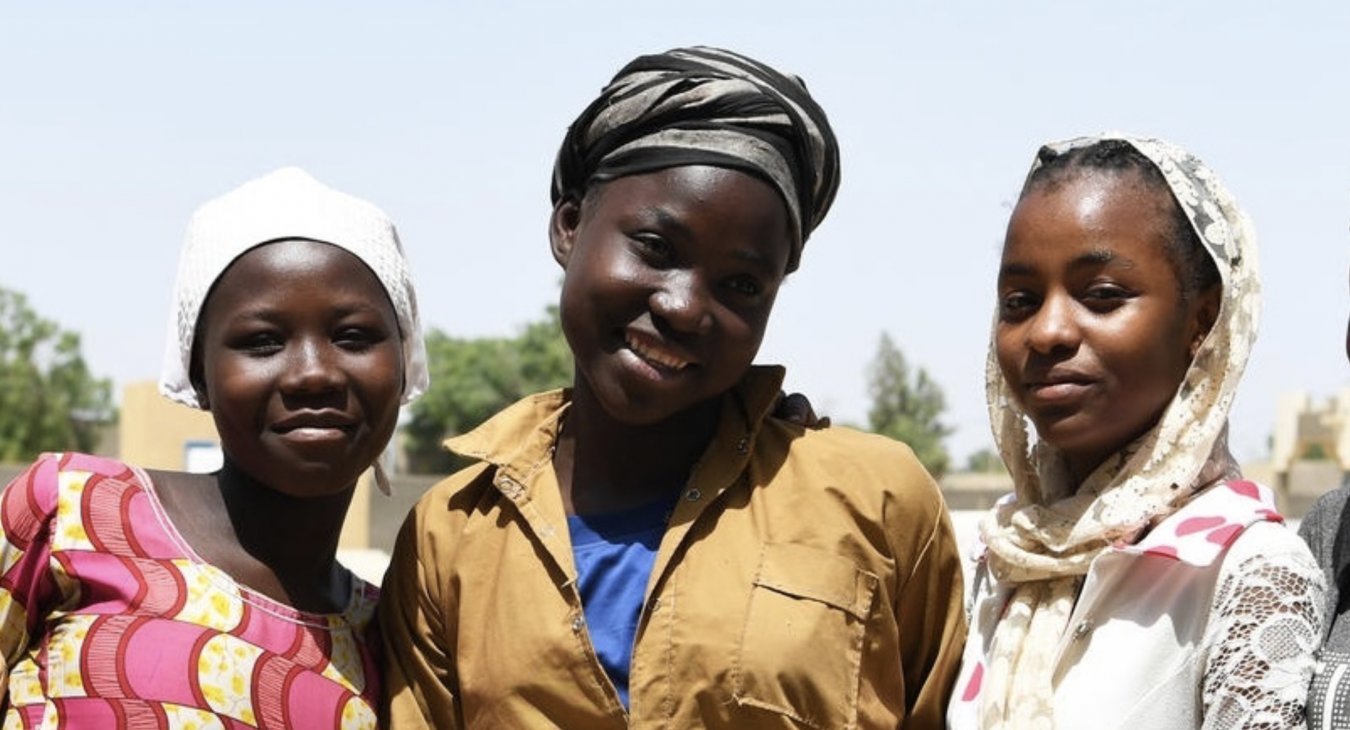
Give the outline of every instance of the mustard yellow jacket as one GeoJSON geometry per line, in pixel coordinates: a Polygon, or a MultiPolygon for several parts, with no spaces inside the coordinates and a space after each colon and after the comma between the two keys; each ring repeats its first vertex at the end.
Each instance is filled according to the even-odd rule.
{"type": "Polygon", "coordinates": [[[839,426],[810,431],[767,416],[784,375],[780,367],[756,367],[725,400],[719,432],[686,485],[657,553],[635,641],[630,678],[630,712],[625,712],[588,640],[565,515],[549,455],[568,402],[566,390],[528,397],[446,446],[481,460],[430,489],[401,530],[381,594],[380,623],[385,642],[385,719],[389,728],[621,730],[625,728],[940,728],[966,633],[960,560],[940,491],[906,445],[839,426]]]}

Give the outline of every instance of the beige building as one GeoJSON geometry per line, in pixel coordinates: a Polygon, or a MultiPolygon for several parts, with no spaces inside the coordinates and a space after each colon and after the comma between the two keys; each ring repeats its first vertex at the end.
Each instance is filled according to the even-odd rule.
{"type": "Polygon", "coordinates": [[[1350,389],[1344,389],[1330,398],[1315,400],[1304,392],[1290,392],[1281,397],[1278,403],[1271,443],[1271,458],[1267,465],[1268,473],[1254,476],[1274,487],[1285,500],[1285,506],[1291,515],[1302,516],[1318,496],[1345,483],[1350,474],[1350,389]]]}

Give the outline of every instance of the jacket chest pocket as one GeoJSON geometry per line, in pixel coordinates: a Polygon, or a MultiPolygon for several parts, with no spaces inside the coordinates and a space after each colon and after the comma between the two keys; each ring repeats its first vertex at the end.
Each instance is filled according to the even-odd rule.
{"type": "Polygon", "coordinates": [[[733,678],[733,692],[740,703],[782,713],[807,726],[824,730],[856,727],[862,649],[878,579],[846,558],[815,548],[790,544],[765,544],[747,610],[733,678]]]}

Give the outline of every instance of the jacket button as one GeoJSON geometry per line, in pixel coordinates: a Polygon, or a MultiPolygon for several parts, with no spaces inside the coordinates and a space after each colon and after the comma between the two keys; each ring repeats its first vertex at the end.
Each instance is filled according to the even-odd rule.
{"type": "Polygon", "coordinates": [[[572,629],[574,633],[580,633],[583,627],[584,623],[583,618],[579,616],[575,616],[572,622],[572,629]]]}
{"type": "Polygon", "coordinates": [[[696,488],[690,488],[685,494],[686,501],[695,502],[701,498],[701,491],[696,488]]]}

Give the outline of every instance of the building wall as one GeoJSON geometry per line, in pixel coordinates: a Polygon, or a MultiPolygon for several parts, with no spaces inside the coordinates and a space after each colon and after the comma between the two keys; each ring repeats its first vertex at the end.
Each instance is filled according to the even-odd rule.
{"type": "Polygon", "coordinates": [[[120,438],[118,459],[147,468],[170,470],[188,470],[189,446],[193,453],[200,453],[198,446],[213,445],[218,448],[219,440],[213,421],[209,413],[171,401],[159,393],[155,381],[128,384],[123,390],[120,417],[120,438]]]}

